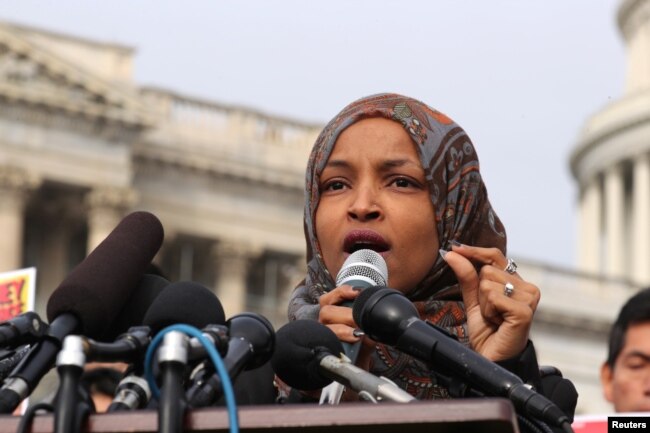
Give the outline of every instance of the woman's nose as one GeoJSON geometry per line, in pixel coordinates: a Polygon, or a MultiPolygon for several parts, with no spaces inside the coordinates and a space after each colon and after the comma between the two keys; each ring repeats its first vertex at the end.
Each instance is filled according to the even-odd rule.
{"type": "Polygon", "coordinates": [[[355,220],[362,221],[367,221],[377,219],[383,214],[380,206],[378,203],[378,197],[374,190],[366,187],[357,189],[356,193],[353,197],[348,210],[349,217],[355,220]]]}

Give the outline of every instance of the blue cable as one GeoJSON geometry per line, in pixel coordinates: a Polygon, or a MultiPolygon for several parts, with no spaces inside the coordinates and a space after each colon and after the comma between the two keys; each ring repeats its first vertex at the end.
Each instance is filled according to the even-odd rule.
{"type": "Polygon", "coordinates": [[[206,350],[211,360],[215,366],[222,383],[222,387],[227,407],[231,433],[238,433],[239,429],[238,416],[233,388],[225,366],[219,354],[212,343],[202,334],[200,330],[192,326],[184,324],[175,324],[167,327],[161,330],[153,339],[149,345],[145,356],[144,373],[153,395],[157,398],[159,398],[160,393],[153,374],[152,367],[154,354],[165,334],[171,331],[178,331],[197,338],[206,350]]]}

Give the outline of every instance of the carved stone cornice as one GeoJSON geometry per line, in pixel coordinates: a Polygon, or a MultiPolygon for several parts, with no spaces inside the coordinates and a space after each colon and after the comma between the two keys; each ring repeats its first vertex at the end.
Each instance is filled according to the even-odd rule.
{"type": "Polygon", "coordinates": [[[304,173],[282,172],[268,168],[249,166],[234,163],[225,159],[200,157],[192,157],[186,158],[149,151],[134,150],[133,158],[134,166],[134,171],[142,173],[150,170],[157,171],[162,170],[176,170],[182,172],[217,178],[225,178],[267,185],[300,193],[304,190],[304,173]]]}
{"type": "Polygon", "coordinates": [[[19,122],[31,125],[36,125],[44,127],[82,134],[91,137],[95,139],[99,137],[114,142],[119,142],[130,143],[137,139],[142,130],[128,125],[118,124],[112,123],[108,124],[98,120],[87,119],[81,116],[73,117],[59,111],[50,110],[43,107],[35,107],[26,105],[22,103],[18,104],[6,104],[1,94],[0,97],[0,117],[13,122],[19,122]]]}
{"type": "Polygon", "coordinates": [[[221,240],[212,247],[212,255],[219,265],[220,269],[225,269],[231,272],[243,272],[251,260],[258,257],[264,249],[259,245],[244,241],[226,240],[221,240]]]}
{"type": "Polygon", "coordinates": [[[13,190],[23,192],[31,191],[39,186],[41,182],[37,175],[29,172],[23,168],[12,166],[0,166],[0,188],[7,190],[13,190]]]}
{"type": "Polygon", "coordinates": [[[130,188],[110,187],[99,187],[89,192],[86,196],[85,202],[89,209],[111,209],[122,212],[133,207],[138,202],[138,196],[137,192],[130,188]]]}
{"type": "Polygon", "coordinates": [[[132,128],[141,129],[151,125],[153,121],[149,112],[136,95],[106,82],[50,53],[44,48],[33,44],[24,38],[12,33],[4,26],[0,24],[0,96],[8,103],[23,103],[33,108],[53,110],[68,116],[117,124],[128,129],[132,128]]]}
{"type": "Polygon", "coordinates": [[[0,208],[5,209],[12,209],[17,212],[21,212],[27,202],[29,196],[41,183],[41,179],[37,176],[22,168],[11,166],[0,166],[0,208]]]}

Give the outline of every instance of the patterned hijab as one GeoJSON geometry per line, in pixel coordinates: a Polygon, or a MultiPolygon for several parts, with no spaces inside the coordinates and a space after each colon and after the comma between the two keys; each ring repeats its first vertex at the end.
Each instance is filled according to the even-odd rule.
{"type": "MultiPolygon", "coordinates": [[[[325,267],[315,230],[314,219],[319,200],[319,178],[341,132],[354,123],[367,118],[382,117],[401,123],[413,141],[424,171],[435,213],[435,221],[440,245],[431,248],[447,248],[449,241],[454,240],[468,245],[499,248],[505,255],[506,245],[505,229],[489,203],[485,186],[480,175],[478,158],[475,149],[465,131],[445,115],[414,99],[396,94],[379,94],[360,99],[350,104],[328,123],[315,142],[308,163],[306,175],[306,198],[304,214],[308,271],[305,280],[294,290],[289,303],[289,319],[318,319],[319,310],[318,297],[335,287],[335,281],[325,267]]],[[[421,317],[429,320],[446,329],[463,343],[468,344],[466,317],[456,277],[439,254],[435,263],[423,280],[406,295],[417,307],[421,317]]],[[[425,399],[447,396],[447,392],[430,378],[427,367],[409,356],[378,343],[369,370],[375,374],[386,376],[418,398],[425,399]]]]}

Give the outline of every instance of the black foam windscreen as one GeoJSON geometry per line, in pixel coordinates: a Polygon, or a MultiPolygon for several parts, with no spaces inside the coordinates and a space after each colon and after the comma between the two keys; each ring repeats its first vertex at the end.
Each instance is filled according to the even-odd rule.
{"type": "Polygon", "coordinates": [[[321,355],[331,354],[337,356],[343,352],[343,347],[333,331],[324,325],[314,320],[297,320],[288,323],[278,330],[276,334],[276,348],[271,360],[272,367],[279,378],[292,387],[302,390],[317,390],[327,385],[333,381],[320,373],[320,365],[321,355]]]}
{"type": "Polygon", "coordinates": [[[113,341],[122,333],[126,332],[130,327],[142,325],[146,313],[157,297],[170,283],[168,280],[158,275],[150,274],[144,274],[140,280],[136,288],[123,308],[114,321],[112,326],[108,330],[99,340],[109,342],[113,341]]]}
{"type": "Polygon", "coordinates": [[[372,287],[362,290],[354,301],[353,306],[353,318],[356,324],[360,326],[362,322],[362,315],[367,302],[374,294],[380,290],[385,289],[385,287],[377,286],[376,287],[372,287]]]}
{"type": "Polygon", "coordinates": [[[211,324],[222,325],[226,322],[223,308],[218,298],[208,289],[202,285],[194,282],[184,281],[170,284],[157,296],[146,313],[142,323],[150,327],[152,331],[157,332],[166,327],[175,324],[187,324],[200,329],[211,324]]]}
{"type": "Polygon", "coordinates": [[[51,322],[63,313],[72,313],[79,319],[82,334],[94,338],[98,338],[107,331],[123,307],[162,244],[164,234],[162,224],[153,214],[146,212],[135,212],[126,216],[106,238],[79,264],[71,272],[53,293],[47,304],[47,318],[51,322]]]}

